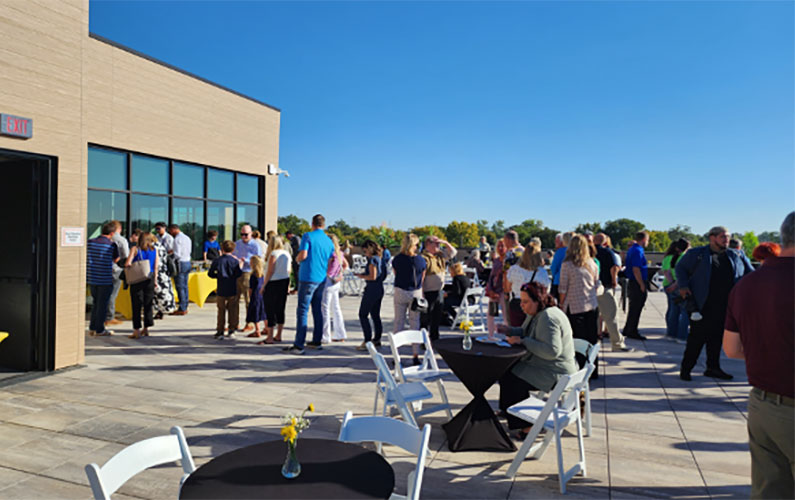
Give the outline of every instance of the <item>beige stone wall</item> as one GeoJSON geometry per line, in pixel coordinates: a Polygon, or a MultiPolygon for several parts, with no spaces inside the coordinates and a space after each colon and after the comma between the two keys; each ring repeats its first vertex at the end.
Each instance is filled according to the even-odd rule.
{"type": "MultiPolygon", "coordinates": [[[[280,113],[276,111],[88,36],[88,0],[0,0],[0,111],[33,119],[33,138],[24,140],[0,136],[0,148],[30,152],[57,157],[58,167],[57,226],[86,227],[86,157],[88,142],[266,176],[265,230],[277,228],[278,178],[266,175],[268,162],[278,165],[280,113]]],[[[56,258],[56,324],[55,367],[59,368],[84,362],[85,248],[58,247],[56,258]]]]}

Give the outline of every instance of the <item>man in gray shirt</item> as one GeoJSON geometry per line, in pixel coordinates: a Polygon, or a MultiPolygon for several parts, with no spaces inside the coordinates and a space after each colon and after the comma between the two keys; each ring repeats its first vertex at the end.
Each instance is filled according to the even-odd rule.
{"type": "Polygon", "coordinates": [[[120,221],[116,220],[112,221],[117,227],[112,235],[112,241],[117,247],[119,256],[119,260],[113,264],[113,288],[108,302],[107,311],[105,322],[105,326],[121,324],[122,321],[115,319],[115,304],[121,285],[121,275],[125,261],[130,252],[128,242],[121,234],[122,226],[120,221]]]}
{"type": "Polygon", "coordinates": [[[188,276],[191,269],[191,259],[192,241],[187,235],[181,232],[178,224],[169,224],[168,231],[173,238],[172,250],[178,262],[178,273],[174,280],[176,285],[179,302],[179,309],[171,314],[174,315],[186,315],[188,307],[188,276]]]}

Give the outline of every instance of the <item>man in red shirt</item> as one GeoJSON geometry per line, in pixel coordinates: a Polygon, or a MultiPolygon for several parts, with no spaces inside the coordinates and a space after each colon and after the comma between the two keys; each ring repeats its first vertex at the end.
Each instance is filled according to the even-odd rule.
{"type": "Polygon", "coordinates": [[[751,388],[748,405],[748,422],[749,444],[752,462],[752,483],[751,498],[795,498],[795,408],[795,384],[793,370],[795,363],[795,211],[786,217],[781,227],[782,250],[779,257],[767,257],[760,269],[744,277],[730,292],[722,347],[729,357],[746,360],[746,370],[751,388]]]}

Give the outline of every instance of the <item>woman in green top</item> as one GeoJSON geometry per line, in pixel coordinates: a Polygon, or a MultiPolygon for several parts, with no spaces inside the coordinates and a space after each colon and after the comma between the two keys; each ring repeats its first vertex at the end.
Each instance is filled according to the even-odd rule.
{"type": "Polygon", "coordinates": [[[685,303],[681,301],[676,283],[675,268],[677,261],[690,247],[690,242],[682,237],[670,244],[662,263],[662,270],[664,277],[663,285],[668,298],[668,308],[666,314],[666,339],[672,341],[677,341],[680,343],[685,343],[688,335],[689,317],[685,307],[685,303]]]}
{"type": "Polygon", "coordinates": [[[519,439],[524,439],[529,431],[526,421],[507,415],[507,408],[527,398],[530,392],[535,390],[550,391],[562,376],[575,373],[578,369],[575,359],[575,353],[571,326],[565,313],[557,307],[555,299],[547,293],[546,286],[536,282],[528,282],[521,287],[520,306],[527,317],[521,327],[512,327],[503,324],[498,327],[500,333],[506,334],[506,341],[511,344],[523,344],[528,353],[508,372],[500,379],[500,391],[499,406],[502,414],[506,415],[510,429],[522,429],[519,434],[519,439]]]}

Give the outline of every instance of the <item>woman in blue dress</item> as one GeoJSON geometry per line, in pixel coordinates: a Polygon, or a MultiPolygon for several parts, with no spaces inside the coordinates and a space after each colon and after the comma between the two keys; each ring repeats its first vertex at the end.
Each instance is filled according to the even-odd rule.
{"type": "Polygon", "coordinates": [[[255,331],[247,336],[252,337],[260,337],[260,323],[266,320],[263,292],[264,282],[264,264],[262,258],[255,255],[250,258],[251,270],[249,289],[250,296],[245,323],[254,325],[255,331]]]}

